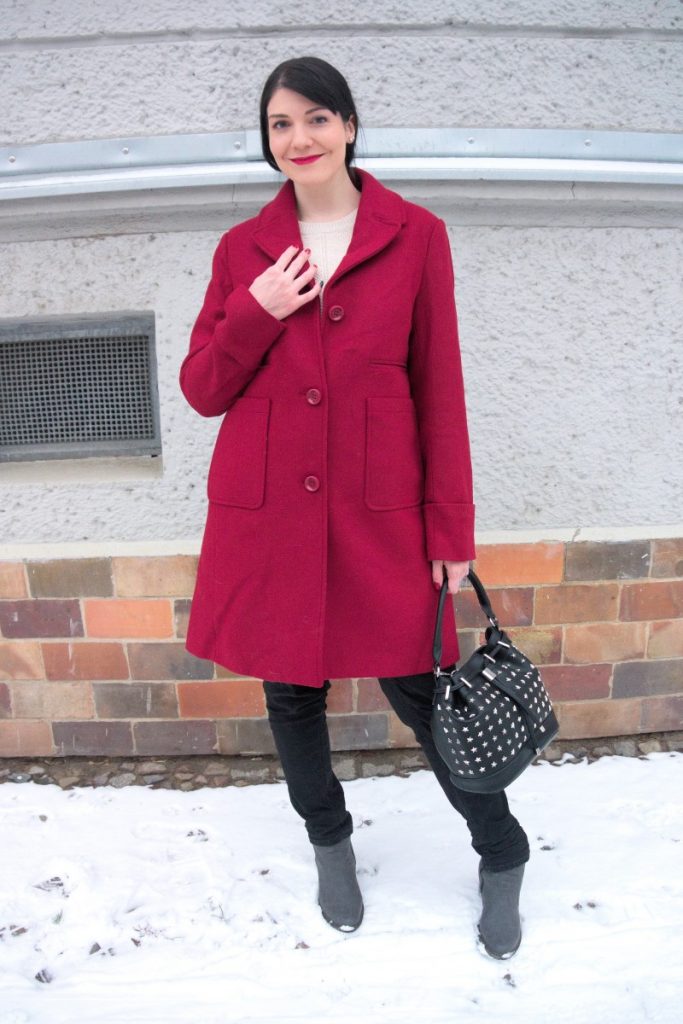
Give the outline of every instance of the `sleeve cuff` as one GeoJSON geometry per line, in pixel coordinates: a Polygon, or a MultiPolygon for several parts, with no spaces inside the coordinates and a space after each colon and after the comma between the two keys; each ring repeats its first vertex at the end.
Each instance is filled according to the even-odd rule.
{"type": "Polygon", "coordinates": [[[216,336],[218,343],[246,370],[254,369],[260,363],[264,354],[286,327],[285,323],[272,315],[256,300],[245,284],[241,283],[228,295],[224,305],[225,317],[218,326],[216,336]]]}
{"type": "Polygon", "coordinates": [[[474,560],[476,556],[474,533],[475,503],[425,503],[423,508],[427,554],[428,560],[469,561],[474,560]]]}

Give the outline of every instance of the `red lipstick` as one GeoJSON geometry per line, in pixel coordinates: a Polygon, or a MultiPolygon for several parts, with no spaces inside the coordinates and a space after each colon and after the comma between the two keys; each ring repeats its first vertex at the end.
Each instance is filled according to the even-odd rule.
{"type": "Polygon", "coordinates": [[[306,164],[311,163],[318,159],[322,154],[317,154],[312,156],[303,158],[292,158],[293,162],[300,164],[306,164]]]}

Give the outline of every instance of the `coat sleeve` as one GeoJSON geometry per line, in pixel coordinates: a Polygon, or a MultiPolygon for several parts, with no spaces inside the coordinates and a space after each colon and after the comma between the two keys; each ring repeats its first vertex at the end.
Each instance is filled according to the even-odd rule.
{"type": "Polygon", "coordinates": [[[430,237],[421,283],[414,305],[409,354],[409,370],[413,399],[415,404],[425,476],[425,488],[423,508],[427,555],[428,560],[468,561],[475,558],[473,485],[470,449],[454,290],[454,275],[450,245],[444,220],[438,217],[430,237]]]}
{"type": "Polygon", "coordinates": [[[227,232],[218,244],[213,257],[211,278],[206,291],[202,307],[191,331],[189,351],[180,366],[179,377],[180,388],[191,407],[206,418],[221,415],[229,409],[255,374],[265,353],[286,328],[286,324],[267,311],[253,296],[246,285],[241,283],[233,288],[227,261],[227,232]]]}

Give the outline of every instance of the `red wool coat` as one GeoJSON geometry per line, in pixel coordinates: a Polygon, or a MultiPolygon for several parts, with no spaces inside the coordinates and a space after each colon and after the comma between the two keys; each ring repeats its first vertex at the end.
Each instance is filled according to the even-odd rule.
{"type": "MultiPolygon", "coordinates": [[[[213,272],[179,374],[180,388],[191,407],[204,417],[222,417],[207,476],[208,508],[186,641],[188,652],[255,678],[321,687],[327,678],[404,676],[432,669],[432,641],[438,597],[431,578],[430,559],[465,561],[475,559],[472,473],[456,314],[451,251],[444,221],[422,206],[407,201],[359,167],[362,191],[349,250],[325,286],[322,311],[319,296],[279,321],[250,294],[247,287],[293,243],[301,244],[293,182],[288,179],[256,216],[232,227],[221,237],[213,257],[213,272]]],[[[442,665],[454,663],[460,656],[453,614],[444,617],[442,665]]]]}

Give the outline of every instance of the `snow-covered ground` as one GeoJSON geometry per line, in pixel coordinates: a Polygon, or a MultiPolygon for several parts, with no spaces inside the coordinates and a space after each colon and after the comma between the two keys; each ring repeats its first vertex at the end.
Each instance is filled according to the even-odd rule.
{"type": "Polygon", "coordinates": [[[683,753],[655,753],[643,758],[604,757],[594,762],[535,763],[507,789],[511,807],[526,829],[532,849],[520,897],[524,936],[518,953],[508,961],[494,961],[478,950],[474,937],[478,916],[477,863],[464,822],[449,804],[429,771],[343,783],[355,826],[353,841],[366,908],[361,929],[345,935],[326,924],[316,903],[317,873],[303,824],[289,804],[284,783],[189,792],[136,788],[62,789],[29,783],[0,785],[0,1024],[226,1024],[297,1021],[524,1024],[531,1020],[565,1024],[679,1024],[683,1017],[683,811],[681,802],[683,753]]]}

